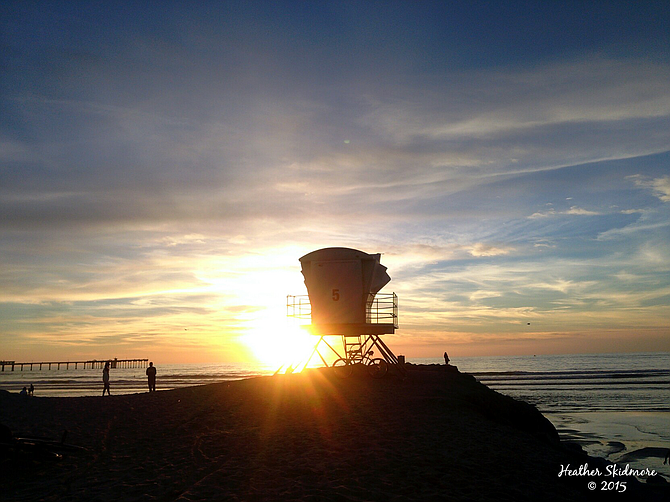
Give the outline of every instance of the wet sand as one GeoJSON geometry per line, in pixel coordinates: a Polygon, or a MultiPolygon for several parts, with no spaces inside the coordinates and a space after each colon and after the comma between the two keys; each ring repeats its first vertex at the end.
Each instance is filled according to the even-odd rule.
{"type": "Polygon", "coordinates": [[[597,412],[575,412],[544,414],[557,428],[561,438],[581,445],[589,455],[605,458],[620,465],[630,464],[631,467],[639,469],[651,468],[670,480],[670,464],[663,462],[670,451],[670,412],[609,412],[599,411],[597,412]]]}
{"type": "Polygon", "coordinates": [[[66,443],[87,448],[81,451],[64,451],[62,460],[48,460],[33,450],[3,447],[1,482],[3,500],[81,501],[335,500],[544,500],[619,500],[642,496],[647,500],[663,500],[668,494],[666,486],[643,485],[628,477],[626,494],[587,490],[588,477],[557,476],[563,464],[595,466],[598,461],[559,441],[555,428],[532,406],[495,393],[469,376],[439,367],[412,367],[405,378],[389,377],[377,380],[366,377],[336,378],[326,370],[311,370],[306,373],[123,396],[71,398],[27,398],[0,392],[0,421],[16,435],[58,438],[67,430],[66,443]]]}

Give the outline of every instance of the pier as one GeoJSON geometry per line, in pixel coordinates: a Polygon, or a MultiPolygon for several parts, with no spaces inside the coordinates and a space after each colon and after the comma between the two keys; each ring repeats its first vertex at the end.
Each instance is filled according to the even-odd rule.
{"type": "Polygon", "coordinates": [[[105,363],[109,362],[112,369],[121,368],[142,368],[148,366],[148,359],[144,358],[126,359],[120,359],[115,358],[110,359],[79,361],[56,361],[28,362],[0,361],[1,372],[5,372],[5,367],[11,368],[14,372],[16,367],[20,367],[20,371],[24,371],[24,367],[31,371],[35,369],[39,370],[46,369],[51,370],[54,366],[58,371],[62,367],[65,369],[72,367],[76,370],[81,365],[83,369],[90,368],[90,369],[103,368],[105,363]]]}

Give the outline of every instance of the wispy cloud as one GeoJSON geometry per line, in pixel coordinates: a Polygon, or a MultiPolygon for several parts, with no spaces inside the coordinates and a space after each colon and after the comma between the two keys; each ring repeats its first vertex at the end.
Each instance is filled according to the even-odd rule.
{"type": "Polygon", "coordinates": [[[469,252],[472,255],[476,257],[486,257],[504,255],[508,254],[513,248],[502,246],[496,246],[488,244],[477,243],[472,246],[469,252]]]}
{"type": "Polygon", "coordinates": [[[650,189],[654,195],[664,202],[670,202],[670,176],[666,176],[652,179],[641,175],[633,175],[628,178],[633,180],[636,186],[643,188],[650,189]]]}
{"type": "Polygon", "coordinates": [[[601,214],[601,213],[594,211],[587,210],[576,206],[573,206],[568,209],[563,211],[556,211],[553,207],[545,211],[533,213],[529,218],[544,218],[552,216],[567,215],[590,216],[595,216],[601,214]]]}

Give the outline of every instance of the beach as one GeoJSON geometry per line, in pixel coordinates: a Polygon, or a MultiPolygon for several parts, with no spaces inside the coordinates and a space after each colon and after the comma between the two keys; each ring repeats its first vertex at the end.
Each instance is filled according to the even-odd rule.
{"type": "Polygon", "coordinates": [[[141,501],[162,500],[503,500],[626,500],[629,496],[661,501],[668,495],[667,484],[639,483],[633,476],[589,476],[579,473],[559,475],[567,464],[572,470],[584,465],[606,472],[606,461],[586,456],[578,447],[561,442],[553,425],[531,405],[495,392],[454,368],[410,365],[406,378],[391,376],[380,380],[357,376],[341,380],[326,369],[148,393],[104,397],[28,398],[0,391],[0,421],[17,437],[38,437],[59,440],[67,430],[66,444],[84,449],[61,449],[62,459],[51,459],[37,447],[4,446],[2,473],[3,500],[141,501]],[[625,483],[625,493],[613,493],[609,483],[625,483]],[[587,483],[593,480],[606,488],[589,490],[587,483]]]}

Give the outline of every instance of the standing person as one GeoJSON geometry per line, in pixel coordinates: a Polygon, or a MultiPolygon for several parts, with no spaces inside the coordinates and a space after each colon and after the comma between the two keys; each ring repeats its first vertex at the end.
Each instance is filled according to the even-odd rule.
{"type": "Polygon", "coordinates": [[[450,360],[446,351],[445,350],[444,355],[445,365],[449,365],[450,360]]]}
{"type": "Polygon", "coordinates": [[[29,388],[28,391],[29,396],[33,396],[34,394],[34,387],[33,383],[31,383],[29,388]]]}
{"type": "Polygon", "coordinates": [[[103,397],[105,395],[105,391],[107,391],[108,395],[111,395],[110,390],[110,378],[109,374],[110,368],[109,362],[106,362],[103,371],[103,383],[104,385],[102,393],[103,397]]]}
{"type": "Polygon", "coordinates": [[[149,392],[155,392],[156,380],[156,369],[153,365],[153,362],[150,362],[148,367],[146,371],[146,375],[148,376],[148,382],[149,392]]]}

